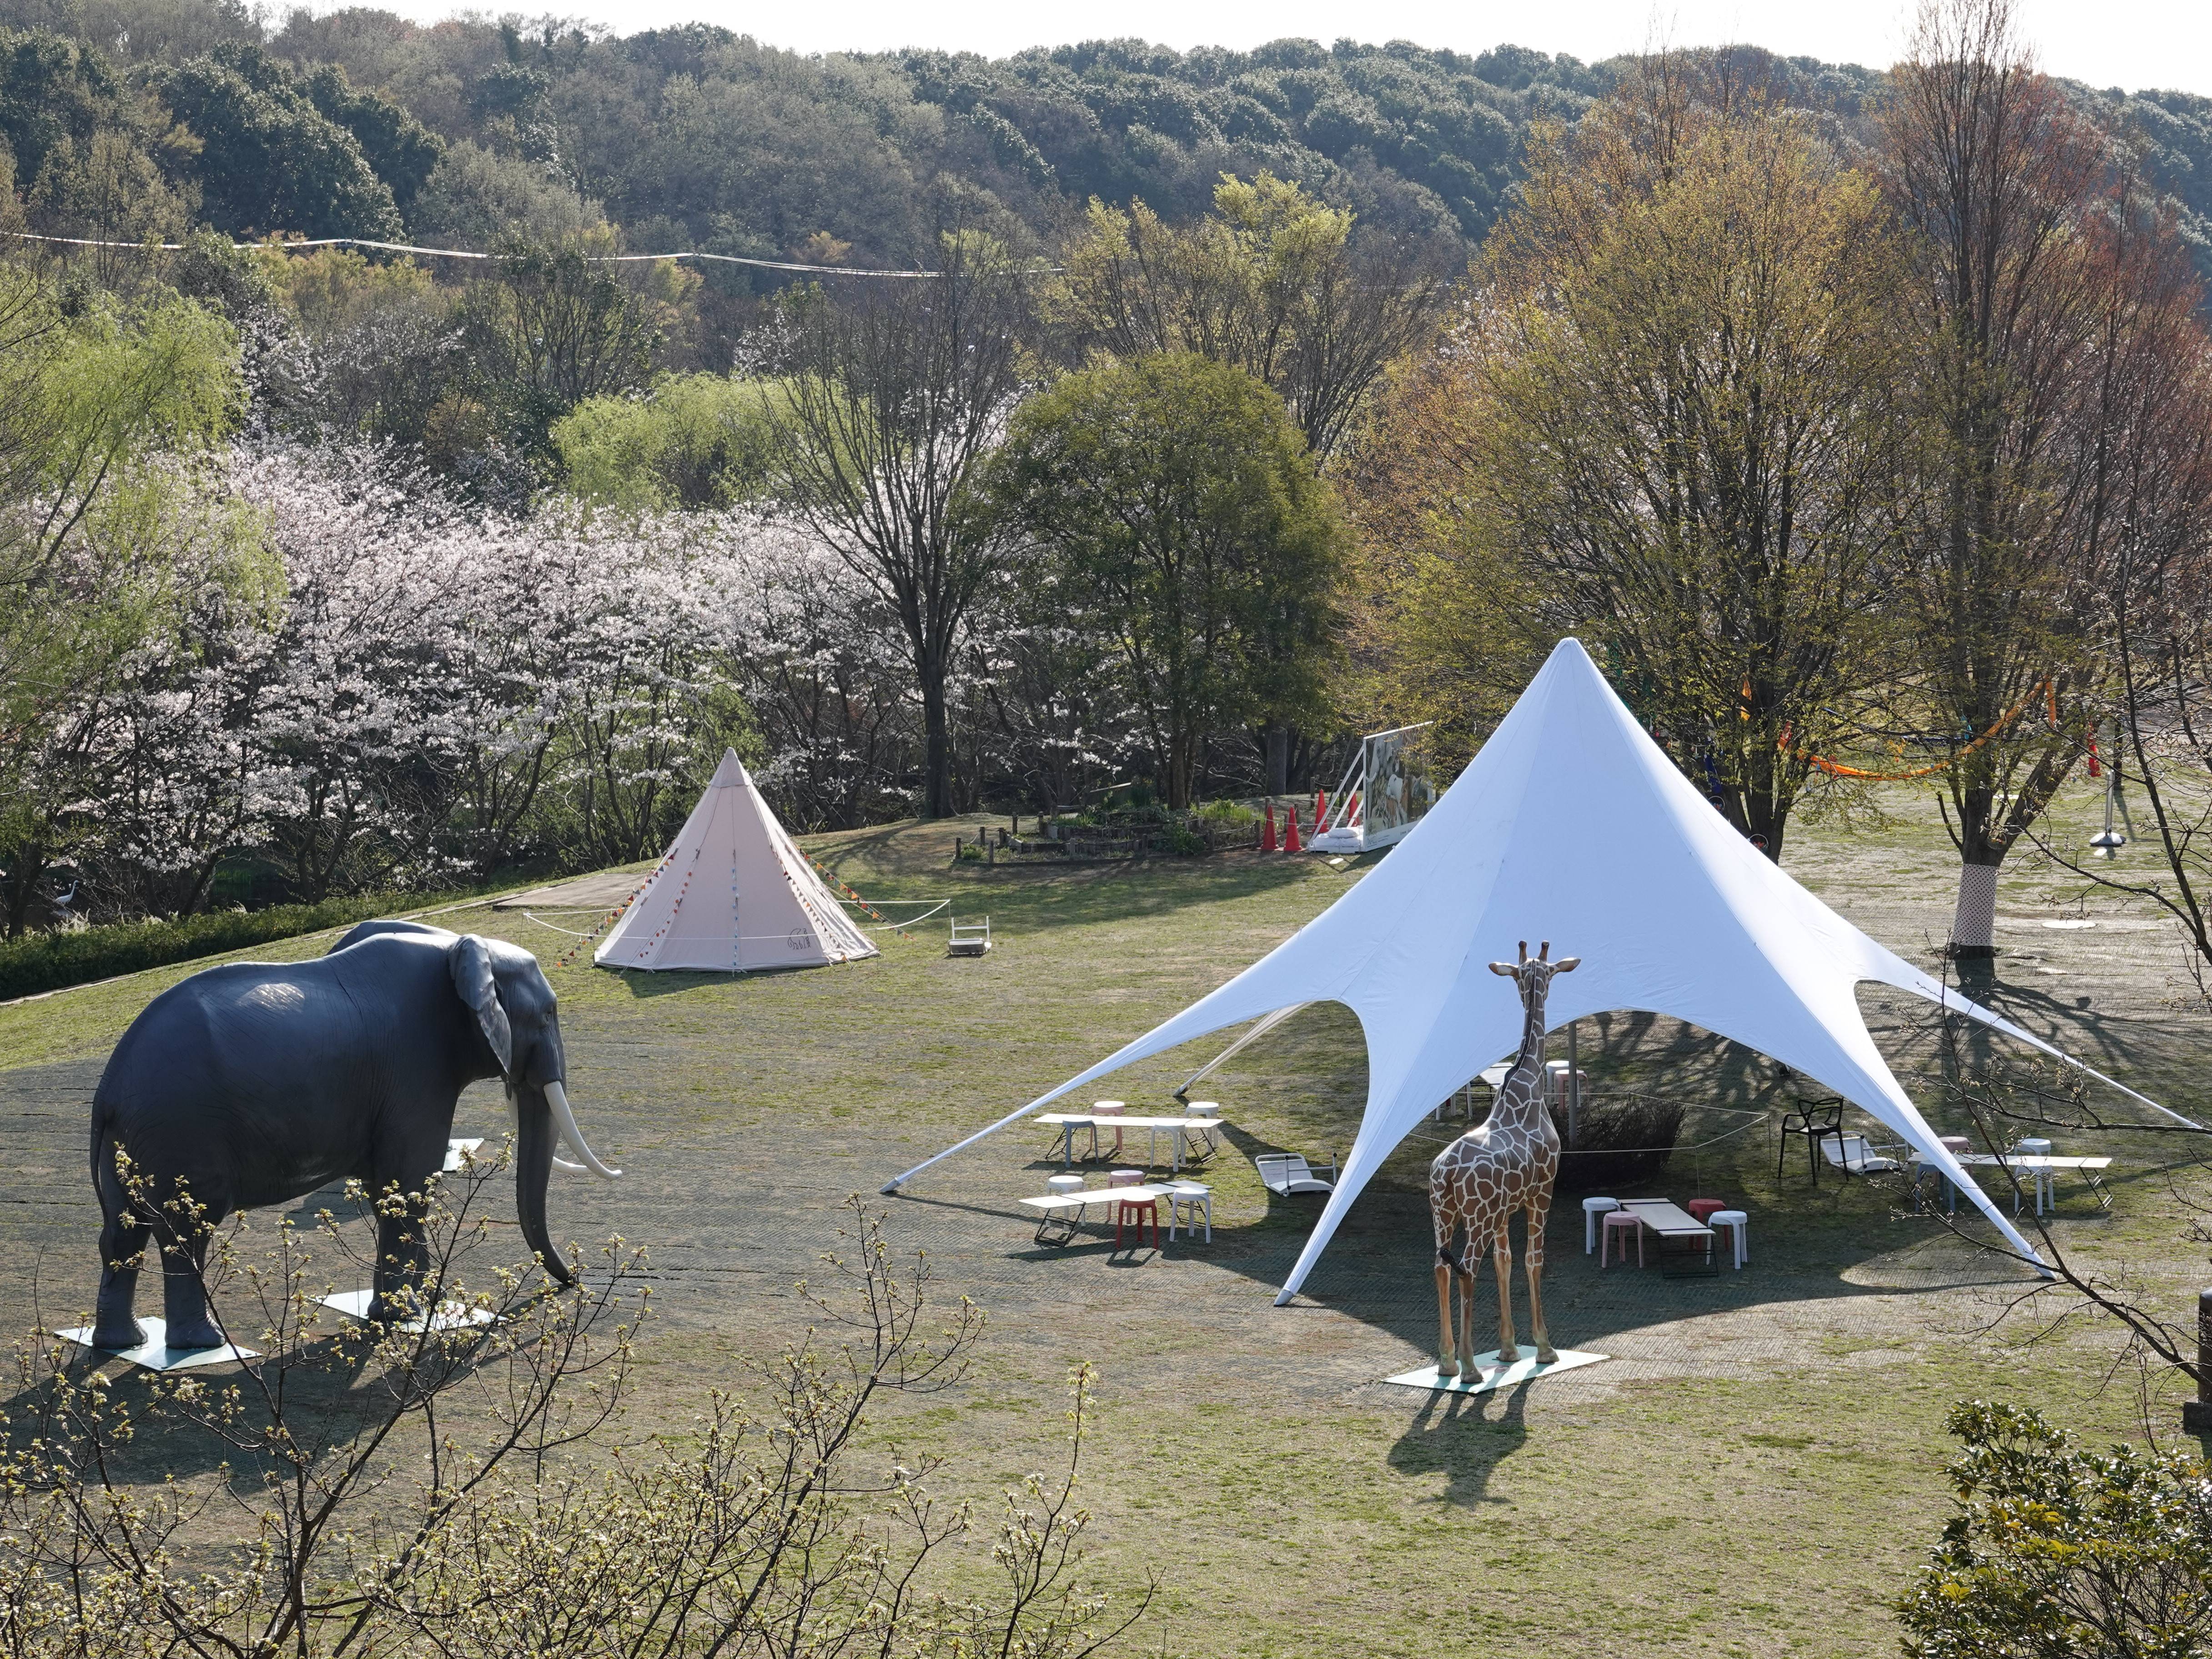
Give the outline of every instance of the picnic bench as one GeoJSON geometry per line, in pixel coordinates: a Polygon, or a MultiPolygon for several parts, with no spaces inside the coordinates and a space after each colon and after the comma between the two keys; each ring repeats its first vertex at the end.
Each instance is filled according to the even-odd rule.
{"type": "MultiPolygon", "coordinates": [[[[1635,1217],[1643,1230],[1653,1233],[1662,1244],[1662,1273],[1694,1272],[1718,1273],[1713,1256],[1714,1230],[1669,1200],[1661,1198],[1622,1200],[1619,1209],[1635,1217]],[[1668,1267],[1667,1253],[1663,1247],[1673,1243],[1702,1245],[1702,1268],[1668,1267]]],[[[1680,1252],[1674,1258],[1678,1262],[1682,1259],[1680,1252]]]]}

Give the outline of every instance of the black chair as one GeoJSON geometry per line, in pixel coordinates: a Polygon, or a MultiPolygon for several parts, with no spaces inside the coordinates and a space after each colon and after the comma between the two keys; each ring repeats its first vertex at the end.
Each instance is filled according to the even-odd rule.
{"type": "Polygon", "coordinates": [[[1786,1155],[1787,1136],[1795,1133],[1805,1136],[1808,1159],[1808,1169],[1814,1186],[1817,1187],[1821,1160],[1820,1142],[1832,1136],[1840,1144],[1844,1133],[1842,1115],[1845,1103],[1839,1097],[1822,1101],[1800,1102],[1783,1116],[1778,1147],[1777,1176],[1781,1176],[1786,1155]]]}

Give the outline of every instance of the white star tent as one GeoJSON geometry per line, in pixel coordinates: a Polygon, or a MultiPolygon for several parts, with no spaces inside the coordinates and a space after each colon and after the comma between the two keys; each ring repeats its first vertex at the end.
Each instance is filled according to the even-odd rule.
{"type": "MultiPolygon", "coordinates": [[[[1923,997],[2079,1066],[2040,1039],[1956,994],[1847,923],[1741,837],[1684,776],[1615,696],[1577,641],[1565,639],[1466,771],[1410,834],[1323,915],[1227,984],[1091,1068],[937,1158],[942,1158],[1112,1071],[1220,1029],[1308,1002],[1336,1000],[1358,1014],[1368,1048],[1370,1088],[1364,1118],[1336,1188],[1277,1301],[1296,1294],[1349,1206],[1388,1154],[1466,1080],[1518,1044],[1522,1010],[1515,988],[1486,964],[1515,957],[1517,942],[1550,940],[1555,956],[1580,956],[1581,970],[1553,981],[1547,1014],[1555,1025],[1601,1011],[1638,1010],[1675,1017],[1751,1047],[1825,1085],[1875,1116],[1954,1179],[2024,1258],[2041,1259],[1938,1140],[1876,1050],[1855,1000],[1856,983],[1872,979],[1923,997]]],[[[892,1193],[927,1163],[886,1185],[892,1193]]]]}
{"type": "Polygon", "coordinates": [[[593,954],[596,964],[611,968],[734,971],[811,967],[876,956],[878,950],[847,915],[767,805],[733,750],[728,750],[670,851],[593,954]]]}

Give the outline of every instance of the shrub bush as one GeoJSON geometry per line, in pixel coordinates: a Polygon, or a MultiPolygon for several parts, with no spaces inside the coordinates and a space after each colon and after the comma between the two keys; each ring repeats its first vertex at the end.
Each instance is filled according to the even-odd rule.
{"type": "Polygon", "coordinates": [[[121,923],[25,937],[0,945],[0,1000],[8,1000],[220,954],[435,902],[435,898],[383,893],[327,901],[315,905],[285,905],[250,911],[224,911],[191,916],[179,921],[121,923]]]}
{"type": "MultiPolygon", "coordinates": [[[[1617,1186],[1627,1188],[1656,1176],[1667,1164],[1678,1138],[1685,1109],[1684,1103],[1638,1095],[1601,1095],[1586,1091],[1577,1117],[1574,1144],[1563,1151],[1556,1185],[1562,1191],[1597,1191],[1617,1186]]],[[[1565,1108],[1554,1105],[1552,1115],[1565,1146],[1568,1127],[1565,1108]]]]}

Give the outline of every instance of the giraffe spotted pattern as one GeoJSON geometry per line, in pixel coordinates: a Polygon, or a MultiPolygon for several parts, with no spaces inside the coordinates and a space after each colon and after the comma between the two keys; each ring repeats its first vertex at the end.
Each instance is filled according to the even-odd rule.
{"type": "Polygon", "coordinates": [[[1543,1093],[1545,1007],[1552,977],[1577,968],[1579,957],[1548,961],[1549,941],[1542,941],[1538,959],[1529,959],[1522,940],[1517,963],[1492,963],[1492,972],[1515,979],[1525,1012],[1522,1045],[1486,1121],[1449,1146],[1432,1163],[1429,1188],[1437,1251],[1434,1271],[1440,1317],[1439,1374],[1478,1377],[1474,1336],[1475,1272],[1480,1250],[1486,1241],[1491,1243],[1499,1288],[1499,1363],[1510,1364],[1519,1358],[1511,1303],[1510,1223],[1515,1212],[1526,1212],[1526,1263],[1537,1360],[1548,1364],[1558,1358],[1547,1337],[1540,1294],[1545,1227],[1559,1165],[1560,1142],[1543,1093]],[[1459,1341],[1455,1350],[1454,1300],[1460,1308],[1459,1341]]]}

